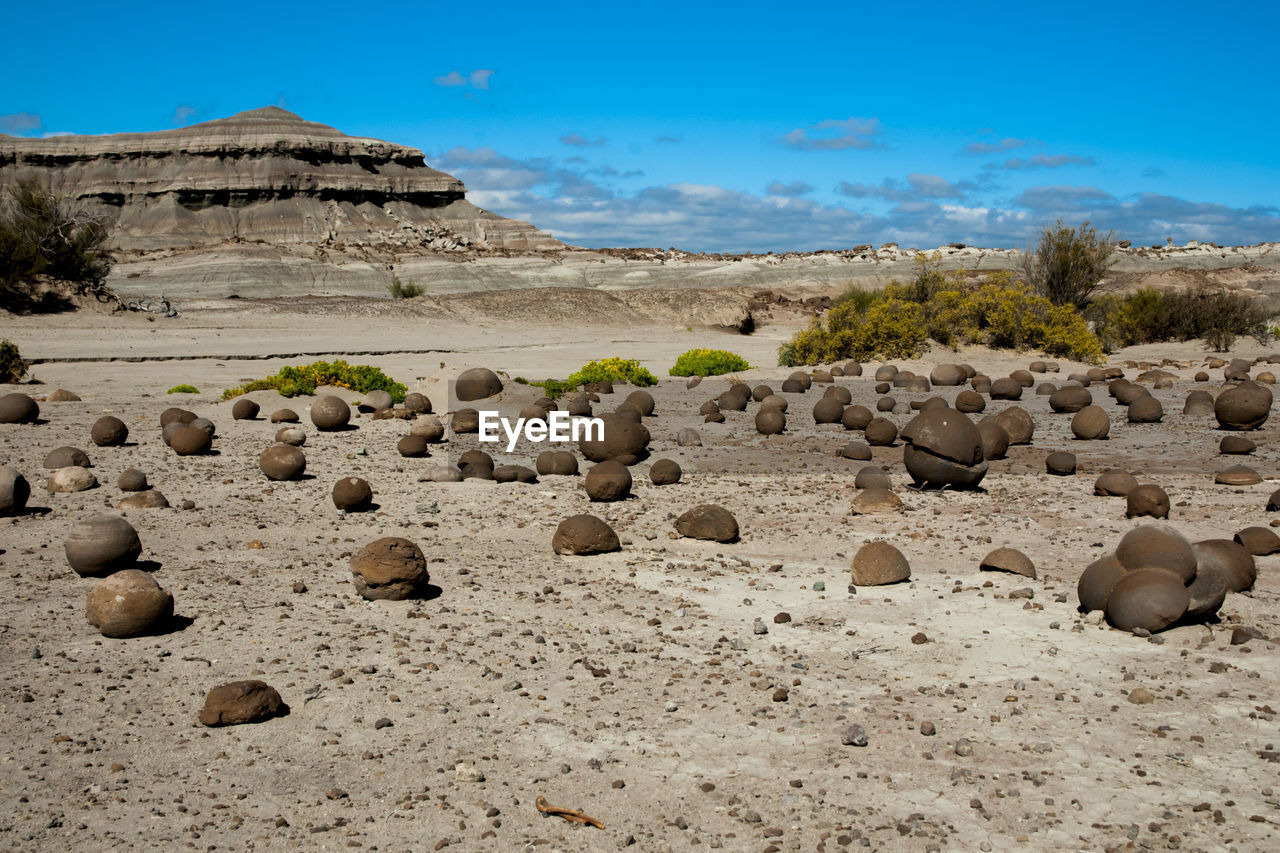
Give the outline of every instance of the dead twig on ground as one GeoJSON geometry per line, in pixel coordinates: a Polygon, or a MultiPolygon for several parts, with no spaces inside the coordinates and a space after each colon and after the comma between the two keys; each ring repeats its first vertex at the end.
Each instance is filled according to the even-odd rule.
{"type": "Polygon", "coordinates": [[[568,821],[575,823],[590,825],[603,830],[605,826],[598,820],[575,810],[548,805],[544,796],[538,796],[535,802],[537,810],[545,815],[552,815],[561,817],[568,821]]]}

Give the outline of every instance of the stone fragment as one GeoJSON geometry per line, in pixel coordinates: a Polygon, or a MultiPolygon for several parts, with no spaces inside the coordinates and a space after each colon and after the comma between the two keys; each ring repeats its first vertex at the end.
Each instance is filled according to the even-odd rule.
{"type": "Polygon", "coordinates": [[[172,616],[174,603],[172,594],[161,588],[151,575],[136,569],[126,569],[113,573],[100,582],[87,594],[86,613],[88,621],[106,637],[119,638],[134,636],[142,633],[172,616]]]}
{"type": "Polygon", "coordinates": [[[255,723],[287,714],[289,709],[275,689],[260,680],[244,680],[221,685],[214,688],[207,694],[199,719],[203,725],[210,727],[255,723]]]}

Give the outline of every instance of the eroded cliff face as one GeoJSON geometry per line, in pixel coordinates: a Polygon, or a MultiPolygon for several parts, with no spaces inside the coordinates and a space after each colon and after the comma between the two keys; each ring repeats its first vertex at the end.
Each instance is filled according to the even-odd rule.
{"type": "Polygon", "coordinates": [[[0,184],[34,177],[60,195],[113,220],[112,247],[126,251],[200,249],[231,243],[260,242],[282,246],[314,246],[341,251],[350,246],[395,251],[452,252],[495,250],[534,251],[562,248],[562,243],[531,225],[484,211],[467,202],[462,181],[427,166],[420,150],[380,140],[350,136],[274,106],[172,131],[31,139],[0,136],[0,184]]]}

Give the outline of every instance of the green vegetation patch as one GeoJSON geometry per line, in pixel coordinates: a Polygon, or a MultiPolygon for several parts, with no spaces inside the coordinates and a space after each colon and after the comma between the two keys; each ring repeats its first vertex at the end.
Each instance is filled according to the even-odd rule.
{"type": "Polygon", "coordinates": [[[169,394],[181,393],[190,394],[200,394],[199,389],[189,384],[179,384],[169,389],[166,393],[169,394]]]}
{"type": "Polygon", "coordinates": [[[351,365],[342,360],[331,362],[318,361],[304,366],[286,366],[274,375],[223,392],[223,399],[230,399],[252,391],[275,390],[285,397],[315,394],[317,387],[328,386],[348,388],[359,393],[381,390],[388,392],[394,402],[403,402],[407,387],[384,374],[381,369],[370,365],[351,365]]]}
{"type": "Polygon", "coordinates": [[[668,374],[672,376],[716,376],[750,369],[751,365],[739,355],[728,351],[700,348],[690,350],[680,355],[668,374]]]}

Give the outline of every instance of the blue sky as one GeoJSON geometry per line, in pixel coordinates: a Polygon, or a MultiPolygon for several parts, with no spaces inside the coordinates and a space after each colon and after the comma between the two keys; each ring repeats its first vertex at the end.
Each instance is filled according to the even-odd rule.
{"type": "Polygon", "coordinates": [[[5,14],[11,37],[0,57],[0,132],[25,135],[163,130],[274,103],[354,135],[373,136],[422,148],[430,164],[463,178],[473,201],[500,214],[527,219],[572,243],[588,246],[674,246],[695,251],[811,250],[892,241],[925,248],[952,242],[1021,248],[1045,223],[1085,221],[1140,244],[1201,240],[1229,244],[1280,240],[1280,61],[1275,60],[1280,3],[935,3],[534,4],[493,1],[481,4],[349,3],[171,4],[14,4],[5,14]]]}

